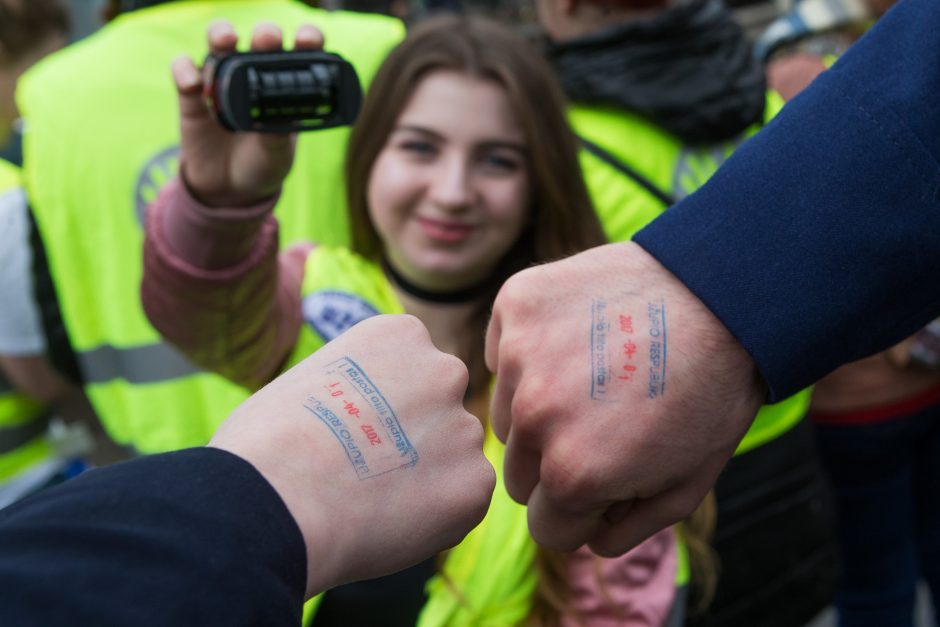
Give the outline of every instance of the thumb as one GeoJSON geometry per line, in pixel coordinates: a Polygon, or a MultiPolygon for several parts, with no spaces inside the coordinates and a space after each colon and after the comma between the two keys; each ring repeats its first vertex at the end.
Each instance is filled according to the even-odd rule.
{"type": "Polygon", "coordinates": [[[603,557],[616,557],[627,552],[662,529],[681,520],[687,516],[686,509],[687,499],[678,492],[647,499],[634,499],[628,508],[620,508],[615,516],[605,515],[605,525],[593,536],[588,544],[591,550],[596,554],[603,557]]]}
{"type": "Polygon", "coordinates": [[[171,69],[179,100],[180,118],[198,119],[208,117],[208,111],[203,99],[203,82],[201,74],[190,57],[184,55],[176,58],[172,63],[171,69]]]}
{"type": "Polygon", "coordinates": [[[557,501],[548,495],[542,483],[534,487],[528,500],[527,514],[530,533],[538,544],[560,551],[573,551],[598,534],[605,524],[603,517],[605,508],[601,506],[576,510],[560,506],[557,501]]]}

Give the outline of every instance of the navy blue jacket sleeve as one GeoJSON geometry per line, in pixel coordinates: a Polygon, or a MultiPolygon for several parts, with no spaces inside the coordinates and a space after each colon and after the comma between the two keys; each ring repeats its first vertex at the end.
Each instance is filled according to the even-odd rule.
{"type": "Polygon", "coordinates": [[[306,556],[303,536],[278,494],[250,464],[228,452],[204,447],[144,458],[93,471],[0,511],[0,625],[21,626],[76,625],[116,626],[299,625],[306,579],[306,556]]]}
{"type": "Polygon", "coordinates": [[[825,375],[839,365],[873,353],[909,335],[940,312],[940,48],[940,3],[936,0],[901,0],[876,26],[753,139],[742,146],[700,191],[666,212],[635,237],[635,241],[654,256],[710,308],[750,354],[770,387],[772,401],[782,399],[825,375]]]}

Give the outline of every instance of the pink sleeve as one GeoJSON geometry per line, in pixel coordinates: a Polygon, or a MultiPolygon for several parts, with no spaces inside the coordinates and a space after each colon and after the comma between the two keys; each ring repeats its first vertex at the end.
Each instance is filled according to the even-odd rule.
{"type": "Polygon", "coordinates": [[[272,214],[276,198],[245,208],[211,208],[197,202],[178,176],[161,193],[148,212],[144,250],[144,274],[141,289],[143,307],[149,319],[167,340],[181,349],[196,365],[218,373],[252,390],[261,387],[277,373],[296,341],[301,323],[299,300],[304,264],[311,245],[295,246],[278,257],[278,225],[272,214]]]}
{"type": "Polygon", "coordinates": [[[585,546],[571,555],[569,562],[569,582],[571,586],[573,613],[562,616],[561,627],[584,625],[591,627],[660,626],[666,623],[676,598],[675,581],[677,569],[677,559],[674,530],[670,527],[659,532],[623,556],[616,558],[599,558],[585,546]]]}

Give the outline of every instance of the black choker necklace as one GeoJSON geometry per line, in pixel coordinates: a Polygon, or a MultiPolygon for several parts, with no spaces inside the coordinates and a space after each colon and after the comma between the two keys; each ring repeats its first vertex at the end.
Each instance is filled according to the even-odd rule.
{"type": "Polygon", "coordinates": [[[466,288],[454,291],[429,291],[415,285],[406,279],[387,261],[383,261],[382,265],[385,271],[394,284],[408,294],[418,299],[434,303],[459,304],[471,302],[486,294],[492,288],[492,279],[488,278],[481,282],[466,288]]]}

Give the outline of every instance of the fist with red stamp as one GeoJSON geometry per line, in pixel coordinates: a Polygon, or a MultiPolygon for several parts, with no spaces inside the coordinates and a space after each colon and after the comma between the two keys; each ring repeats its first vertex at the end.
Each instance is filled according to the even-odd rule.
{"type": "Polygon", "coordinates": [[[636,314],[634,310],[643,307],[642,303],[620,302],[616,310],[603,299],[592,300],[590,341],[591,361],[591,382],[590,397],[594,400],[609,401],[614,400],[617,390],[626,389],[622,386],[643,385],[634,383],[646,375],[646,393],[651,400],[664,395],[666,378],[666,311],[663,301],[645,303],[646,316],[636,314]]]}
{"type": "Polygon", "coordinates": [[[328,382],[318,391],[308,396],[303,405],[328,427],[343,447],[349,461],[360,479],[366,479],[399,469],[414,466],[419,458],[388,401],[363,370],[349,356],[328,364],[325,372],[328,382]]]}

